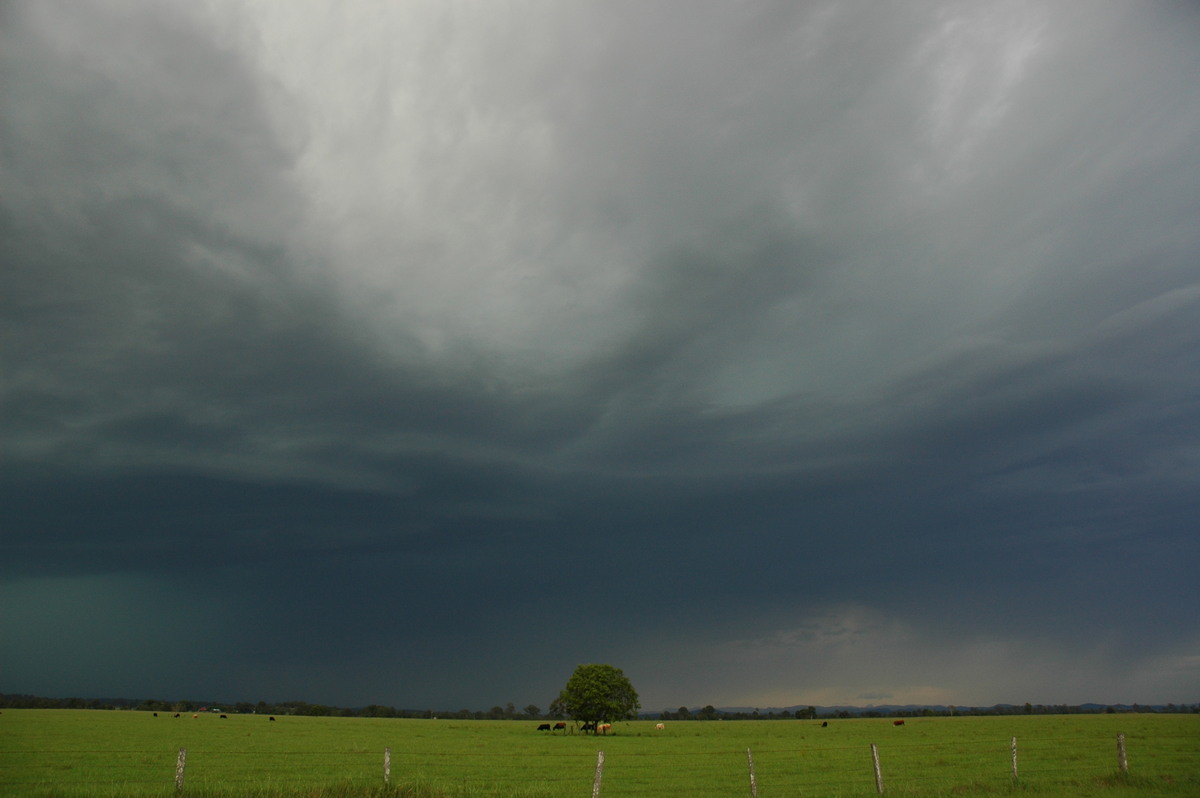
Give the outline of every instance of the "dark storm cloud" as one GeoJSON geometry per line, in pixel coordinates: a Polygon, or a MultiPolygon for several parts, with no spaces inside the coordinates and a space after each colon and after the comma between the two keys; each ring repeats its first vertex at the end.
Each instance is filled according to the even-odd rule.
{"type": "Polygon", "coordinates": [[[1190,529],[1198,474],[1200,311],[1196,12],[1173,4],[1074,6],[764,4],[555,6],[509,17],[482,5],[371,7],[372,25],[339,8],[11,3],[0,30],[5,470],[2,611],[8,691],[257,698],[482,708],[509,700],[545,706],[578,661],[616,661],[634,678],[649,709],[678,704],[1194,700],[1199,630],[1186,609],[1198,552],[1190,529]],[[61,646],[98,647],[132,626],[146,629],[137,668],[106,652],[87,673],[61,665],[61,646]]]}

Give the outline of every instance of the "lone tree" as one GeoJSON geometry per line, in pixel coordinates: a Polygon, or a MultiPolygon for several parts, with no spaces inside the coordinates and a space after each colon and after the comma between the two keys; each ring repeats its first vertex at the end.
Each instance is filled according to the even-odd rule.
{"type": "Polygon", "coordinates": [[[593,725],[592,732],[596,732],[595,725],[635,717],[640,705],[638,696],[630,681],[620,669],[606,664],[583,664],[578,666],[552,706],[552,710],[584,723],[593,725]]]}

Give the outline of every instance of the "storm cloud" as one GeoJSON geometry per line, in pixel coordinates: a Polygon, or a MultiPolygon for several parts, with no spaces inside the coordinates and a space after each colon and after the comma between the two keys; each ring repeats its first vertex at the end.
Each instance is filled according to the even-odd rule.
{"type": "Polygon", "coordinates": [[[546,707],[578,662],[613,662],[631,677],[647,710],[690,704],[1194,702],[1200,685],[1200,617],[1195,613],[1200,435],[1200,13],[1189,3],[465,3],[50,2],[0,6],[0,319],[5,464],[0,479],[0,623],[4,692],[481,708],[509,701],[546,707]]]}

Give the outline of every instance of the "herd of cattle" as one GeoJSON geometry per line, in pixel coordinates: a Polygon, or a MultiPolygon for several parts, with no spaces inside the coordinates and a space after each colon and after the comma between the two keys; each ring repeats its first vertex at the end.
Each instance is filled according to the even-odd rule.
{"type": "MultiPolygon", "coordinates": [[[[585,723],[580,728],[582,732],[586,732],[590,731],[601,734],[607,734],[612,728],[612,724],[608,723],[585,723]]],[[[537,731],[543,731],[552,732],[561,730],[565,733],[568,729],[566,722],[557,722],[552,726],[548,723],[543,723],[537,726],[537,731]]],[[[904,719],[898,719],[893,721],[893,725],[897,727],[906,725],[904,719]]],[[[665,724],[660,722],[656,724],[655,729],[661,731],[665,729],[665,724]]],[[[828,721],[821,721],[821,728],[827,728],[829,725],[828,721]]]]}
{"type": "MultiPolygon", "coordinates": [[[[579,728],[583,732],[592,732],[605,735],[612,730],[612,723],[585,723],[579,728]]],[[[537,725],[537,731],[544,731],[549,732],[562,731],[566,733],[569,729],[567,723],[560,721],[553,724],[545,723],[537,725]]],[[[904,726],[906,722],[902,719],[893,720],[893,726],[904,726]]],[[[661,731],[665,729],[665,723],[656,723],[655,729],[661,731]]],[[[823,721],[821,727],[828,727],[828,721],[823,721]]],[[[181,713],[175,713],[173,718],[181,718],[181,713]]],[[[273,722],[277,719],[273,716],[269,716],[268,720],[273,722]]],[[[224,719],[228,717],[225,713],[218,716],[224,719]]],[[[193,714],[191,718],[198,718],[199,714],[193,714]]],[[[158,712],[154,712],[153,716],[158,718],[158,712]]]]}
{"type": "MultiPolygon", "coordinates": [[[[227,719],[229,717],[225,714],[220,714],[219,718],[223,719],[227,719]]],[[[176,713],[172,716],[175,718],[180,718],[182,713],[176,713]]],[[[268,719],[270,721],[274,721],[277,719],[273,716],[269,716],[268,719]]],[[[194,719],[199,717],[199,714],[192,714],[192,718],[194,719]]],[[[159,712],[154,712],[153,714],[154,718],[159,716],[159,712]]]]}
{"type": "MultiPolygon", "coordinates": [[[[601,723],[589,722],[581,725],[579,728],[581,732],[592,732],[605,735],[612,730],[612,723],[601,723]]],[[[537,726],[537,731],[544,731],[549,732],[562,731],[565,733],[569,730],[566,722],[559,721],[552,725],[548,723],[542,723],[537,726]]],[[[659,723],[656,728],[660,729],[664,728],[663,724],[659,723]]]]}

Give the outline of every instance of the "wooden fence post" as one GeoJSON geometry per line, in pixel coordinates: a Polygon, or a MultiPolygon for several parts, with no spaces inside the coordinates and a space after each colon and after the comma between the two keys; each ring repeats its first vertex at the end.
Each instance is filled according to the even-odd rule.
{"type": "Polygon", "coordinates": [[[753,759],[751,749],[747,747],[747,755],[749,768],[750,788],[752,798],[757,798],[757,785],[753,759]]]}
{"type": "Polygon", "coordinates": [[[1117,741],[1118,763],[1120,771],[1124,773],[1128,771],[1128,764],[1125,743],[1125,737],[1123,733],[1119,733],[1117,736],[1117,741]]]}
{"type": "Polygon", "coordinates": [[[884,795],[884,788],[878,750],[876,744],[872,743],[871,748],[877,793],[880,795],[884,795]]]}
{"type": "Polygon", "coordinates": [[[1011,751],[1012,773],[1012,779],[1015,783],[1018,779],[1017,743],[1017,738],[1015,736],[1011,738],[1011,751]]]}
{"type": "Polygon", "coordinates": [[[175,788],[177,793],[183,792],[186,757],[186,748],[180,748],[178,753],[175,778],[175,788]]]}
{"type": "Polygon", "coordinates": [[[603,770],[604,760],[605,755],[603,751],[598,751],[596,768],[592,793],[592,798],[599,798],[600,794],[603,770]]]}
{"type": "Polygon", "coordinates": [[[385,785],[390,785],[391,763],[391,751],[390,747],[385,747],[384,754],[384,779],[385,785]]]}

